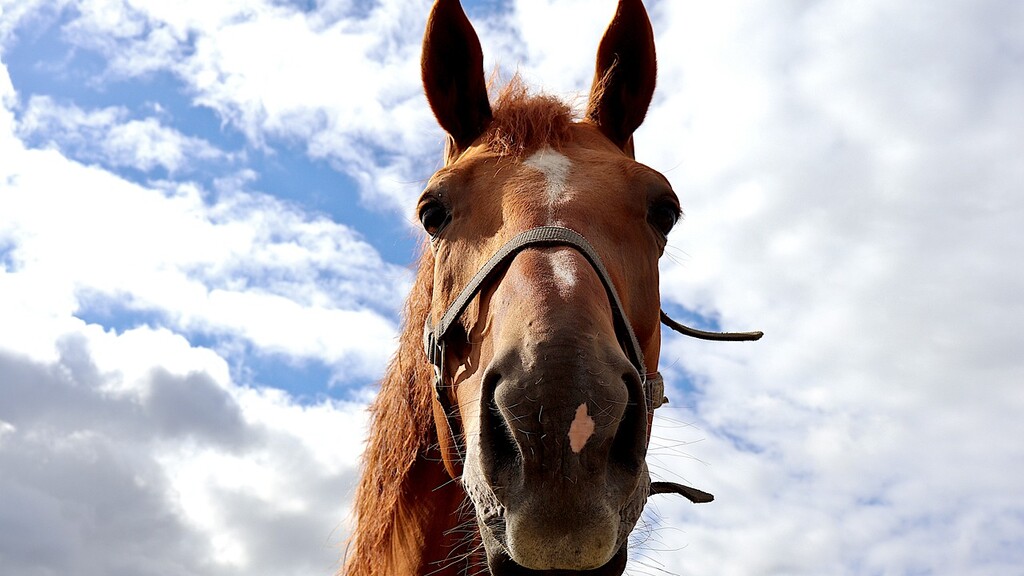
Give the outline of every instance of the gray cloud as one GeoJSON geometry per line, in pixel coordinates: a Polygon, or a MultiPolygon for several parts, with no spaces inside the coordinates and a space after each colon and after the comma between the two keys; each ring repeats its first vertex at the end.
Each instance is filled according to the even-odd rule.
{"type": "Polygon", "coordinates": [[[0,438],[0,483],[3,503],[0,514],[4,537],[0,539],[0,555],[6,570],[19,574],[81,573],[86,574],[177,574],[204,570],[196,561],[208,555],[201,535],[190,530],[167,503],[168,480],[147,452],[155,439],[149,434],[139,435],[128,400],[105,398],[98,388],[103,383],[79,342],[67,342],[59,362],[44,365],[6,352],[0,353],[0,394],[6,399],[0,408],[0,418],[14,428],[0,438]]]}
{"type": "Polygon", "coordinates": [[[179,378],[160,368],[155,368],[151,374],[149,388],[142,403],[143,415],[160,434],[169,437],[190,436],[195,439],[230,446],[238,445],[252,439],[252,431],[246,429],[242,416],[241,410],[232,397],[209,376],[202,373],[195,373],[179,378]]]}
{"type": "Polygon", "coordinates": [[[256,416],[244,416],[241,403],[206,373],[178,376],[156,367],[138,389],[116,391],[118,375],[101,373],[93,363],[85,337],[64,339],[58,360],[48,364],[8,352],[0,352],[0,424],[0,556],[5,572],[28,575],[62,573],[90,575],[279,574],[330,573],[340,555],[340,542],[345,536],[343,502],[354,481],[354,473],[324,467],[314,456],[304,438],[267,427],[256,416]],[[247,478],[233,488],[210,486],[210,512],[222,518],[243,544],[244,562],[232,564],[217,560],[216,542],[177,493],[191,488],[182,485],[181,470],[166,459],[184,448],[186,453],[203,453],[261,460],[279,472],[292,493],[283,498],[296,507],[281,506],[246,487],[247,478]]]}

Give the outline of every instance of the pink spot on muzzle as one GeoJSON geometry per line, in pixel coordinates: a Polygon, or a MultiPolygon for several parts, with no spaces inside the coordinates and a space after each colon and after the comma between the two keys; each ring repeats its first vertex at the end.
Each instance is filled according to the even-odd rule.
{"type": "Polygon", "coordinates": [[[572,451],[578,454],[584,447],[589,438],[592,436],[595,429],[595,422],[588,414],[587,404],[583,403],[577,408],[574,419],[569,429],[568,434],[572,451]]]}

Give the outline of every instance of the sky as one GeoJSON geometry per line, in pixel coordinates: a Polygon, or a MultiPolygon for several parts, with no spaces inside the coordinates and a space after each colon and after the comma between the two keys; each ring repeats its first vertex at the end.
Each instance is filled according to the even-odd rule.
{"type": "MultiPolygon", "coordinates": [[[[367,419],[365,409],[392,352],[420,238],[411,210],[422,185],[440,165],[443,140],[419,85],[419,44],[430,3],[425,0],[0,0],[0,575],[329,575],[335,570],[351,525],[350,506],[367,419]]],[[[650,1],[659,57],[658,88],[646,122],[636,133],[637,159],[667,175],[687,216],[673,233],[661,267],[663,308],[703,327],[766,332],[759,343],[704,343],[665,333],[661,367],[672,404],[659,410],[649,461],[656,479],[684,481],[717,495],[714,504],[699,505],[655,495],[631,543],[631,575],[1019,575],[1024,559],[1024,237],[1024,3],[997,0],[650,1]]],[[[486,69],[519,73],[538,90],[583,104],[600,35],[614,11],[614,0],[483,0],[465,3],[484,45],[486,69]]]]}

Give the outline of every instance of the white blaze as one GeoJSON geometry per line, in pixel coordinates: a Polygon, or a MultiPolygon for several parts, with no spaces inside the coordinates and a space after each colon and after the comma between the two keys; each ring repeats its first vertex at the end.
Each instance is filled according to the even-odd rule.
{"type": "Polygon", "coordinates": [[[571,166],[570,160],[560,153],[550,148],[546,147],[537,151],[524,161],[525,165],[541,172],[546,180],[546,196],[549,207],[554,207],[560,200],[567,199],[567,188],[566,184],[571,166]]]}
{"type": "Polygon", "coordinates": [[[577,408],[574,419],[569,429],[568,435],[573,453],[579,453],[583,448],[588,440],[593,434],[595,427],[595,422],[588,414],[587,404],[583,403],[577,408]]]}
{"type": "MultiPolygon", "coordinates": [[[[549,147],[545,147],[535,152],[524,161],[524,165],[538,171],[545,177],[545,198],[547,202],[550,217],[556,205],[571,199],[567,185],[568,177],[571,167],[571,161],[561,153],[549,147]]],[[[568,298],[577,281],[577,271],[575,259],[569,250],[548,254],[548,258],[558,290],[564,298],[568,298]]],[[[550,224],[557,225],[553,220],[550,224]]]]}

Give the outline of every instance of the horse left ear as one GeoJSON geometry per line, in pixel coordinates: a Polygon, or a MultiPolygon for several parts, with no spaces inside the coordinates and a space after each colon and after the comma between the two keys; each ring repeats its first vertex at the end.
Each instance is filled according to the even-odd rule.
{"type": "Polygon", "coordinates": [[[450,159],[459,152],[469,147],[486,129],[492,117],[483,70],[483,56],[479,39],[458,0],[436,0],[429,16],[423,42],[421,62],[421,73],[427,99],[440,125],[451,136],[446,154],[450,159]]]}
{"type": "Polygon", "coordinates": [[[605,33],[598,50],[595,74],[586,114],[587,118],[596,124],[609,139],[631,156],[633,152],[632,133],[642,124],[652,98],[656,81],[656,58],[653,32],[649,18],[641,0],[620,0],[614,17],[605,33]]]}

